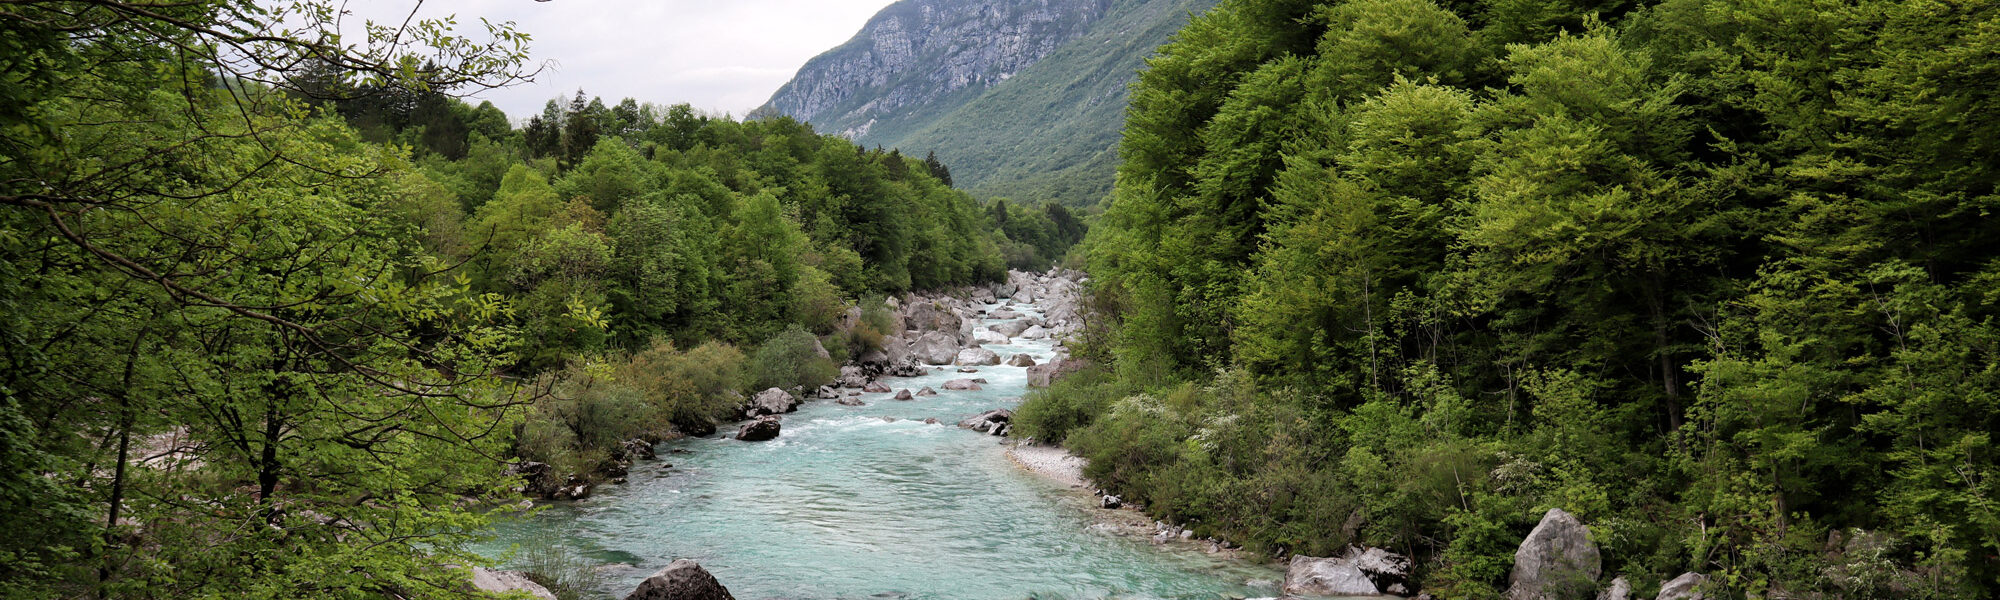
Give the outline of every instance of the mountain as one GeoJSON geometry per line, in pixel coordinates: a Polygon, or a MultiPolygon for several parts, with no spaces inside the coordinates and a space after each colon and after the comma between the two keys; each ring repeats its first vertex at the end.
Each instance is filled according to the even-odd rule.
{"type": "Polygon", "coordinates": [[[1127,88],[1148,56],[1186,22],[1189,15],[1212,8],[1216,0],[1099,0],[1079,2],[1044,0],[905,0],[885,8],[850,41],[811,60],[759,111],[773,111],[812,123],[818,131],[848,136],[863,145],[900,148],[910,155],[933,151],[950,167],[957,185],[978,195],[1054,200],[1073,205],[1093,204],[1111,189],[1127,88]]]}

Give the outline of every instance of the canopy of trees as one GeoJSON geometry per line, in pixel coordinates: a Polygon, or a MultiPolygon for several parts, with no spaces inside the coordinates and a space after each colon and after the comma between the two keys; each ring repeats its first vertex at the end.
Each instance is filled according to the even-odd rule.
{"type": "Polygon", "coordinates": [[[455,21],[416,19],[336,39],[346,15],[337,2],[90,2],[22,0],[0,7],[0,503],[0,596],[11,598],[442,598],[471,596],[464,567],[485,561],[467,550],[494,509],[519,498],[505,462],[518,455],[585,472],[629,438],[712,431],[717,418],[738,411],[749,385],[817,385],[832,376],[819,342],[857,298],[998,279],[1005,271],[1001,246],[1031,248],[1025,261],[1046,263],[1082,235],[1075,220],[1003,207],[993,212],[951,187],[945,165],[819,135],[788,118],[742,122],[626,100],[612,107],[579,93],[515,129],[500,110],[453,96],[529,77],[525,36],[500,23],[469,39],[455,21]]]}
{"type": "Polygon", "coordinates": [[[1491,597],[1504,588],[1514,546],[1547,508],[1581,514],[1606,550],[1607,573],[1629,573],[1641,589],[1687,570],[1711,574],[1726,595],[1984,598],[2000,593],[2000,296],[1996,87],[1999,11],[1982,2],[1630,1],[1231,0],[1195,21],[1153,59],[1132,96],[1116,197],[1085,243],[1099,303],[1116,322],[1091,348],[1114,377],[1077,380],[1028,403],[1023,431],[1067,441],[1093,458],[1092,473],[1157,510],[1258,546],[1325,555],[1350,542],[1398,548],[1420,557],[1427,588],[1453,598],[1491,597]]]}

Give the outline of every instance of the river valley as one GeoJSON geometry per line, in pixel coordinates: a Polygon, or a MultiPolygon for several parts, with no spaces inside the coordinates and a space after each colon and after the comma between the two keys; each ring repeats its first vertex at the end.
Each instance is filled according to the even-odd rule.
{"type": "MultiPolygon", "coordinates": [[[[657,569],[678,557],[696,560],[740,598],[1132,598],[1191,599],[1274,596],[1283,573],[1274,567],[1210,556],[1187,545],[1155,546],[1142,536],[1123,537],[1093,527],[1094,501],[1088,494],[1039,478],[1008,461],[1001,439],[954,426],[960,420],[994,408],[1013,408],[1027,389],[1027,369],[1002,364],[965,374],[939,366],[923,377],[881,379],[893,390],[932,388],[940,395],[897,402],[891,393],[862,394],[859,408],[813,399],[783,418],[781,436],[769,442],[737,442],[729,432],[659,444],[659,460],[634,464],[627,485],[605,486],[588,501],[552,504],[531,517],[500,524],[482,551],[497,558],[537,540],[553,541],[605,565],[601,596],[620,598],[657,569]],[[980,391],[948,391],[943,383],[958,378],[984,378],[980,391]]],[[[1056,353],[1050,340],[1018,340],[984,346],[1004,357],[1025,353],[1044,363],[1056,353]]],[[[1038,315],[1033,306],[1017,305],[1026,318],[1038,315]]]]}

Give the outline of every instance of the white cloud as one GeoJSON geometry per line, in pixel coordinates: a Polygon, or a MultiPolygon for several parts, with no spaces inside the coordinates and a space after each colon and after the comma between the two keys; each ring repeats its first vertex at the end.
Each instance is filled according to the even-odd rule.
{"type": "MultiPolygon", "coordinates": [[[[457,15],[463,33],[477,33],[478,19],[515,22],[518,30],[531,34],[532,59],[551,63],[532,83],[482,93],[476,98],[490,100],[517,120],[539,112],[546,100],[573,94],[579,88],[612,104],[625,97],[662,104],[689,103],[700,109],[742,115],[764,102],[810,58],[850,39],[874,14],[894,0],[485,0],[434,0],[424,3],[420,16],[457,15]]],[[[381,19],[401,19],[411,3],[370,0],[349,5],[360,16],[381,19]]]]}

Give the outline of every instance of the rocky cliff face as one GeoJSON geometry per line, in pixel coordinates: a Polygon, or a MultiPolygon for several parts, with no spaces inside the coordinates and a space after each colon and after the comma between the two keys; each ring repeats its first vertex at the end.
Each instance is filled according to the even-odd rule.
{"type": "Polygon", "coordinates": [[[818,131],[864,138],[881,122],[907,122],[910,114],[939,113],[957,104],[950,100],[972,95],[1007,79],[1084,33],[1107,12],[1113,0],[903,0],[879,12],[853,40],[813,59],[766,104],[769,109],[812,123],[818,131]]]}
{"type": "Polygon", "coordinates": [[[979,196],[1090,205],[1107,195],[1113,183],[1127,90],[1148,57],[1186,23],[1189,15],[1209,10],[1218,0],[905,0],[882,11],[855,39],[810,61],[760,112],[773,111],[809,122],[820,132],[842,134],[864,145],[899,148],[910,157],[933,152],[951,168],[954,184],[979,196]]]}

